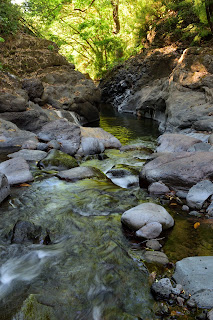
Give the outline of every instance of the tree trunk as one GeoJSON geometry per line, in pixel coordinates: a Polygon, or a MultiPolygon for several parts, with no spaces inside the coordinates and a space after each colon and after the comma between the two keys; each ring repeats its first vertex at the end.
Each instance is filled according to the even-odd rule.
{"type": "Polygon", "coordinates": [[[119,9],[119,0],[111,0],[111,3],[113,7],[113,17],[114,27],[113,32],[114,34],[118,34],[120,30],[120,26],[119,15],[118,11],[119,9]]]}
{"type": "Polygon", "coordinates": [[[213,35],[213,0],[205,0],[205,5],[207,17],[208,23],[212,33],[213,35]]]}

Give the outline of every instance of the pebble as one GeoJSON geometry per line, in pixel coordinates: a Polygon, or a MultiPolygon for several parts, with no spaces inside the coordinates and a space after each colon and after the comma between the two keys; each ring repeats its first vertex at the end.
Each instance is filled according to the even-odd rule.
{"type": "Polygon", "coordinates": [[[182,207],[182,211],[184,211],[188,212],[189,211],[189,207],[187,205],[183,205],[182,207]]]}
{"type": "Polygon", "coordinates": [[[156,251],[160,250],[162,246],[159,242],[160,241],[156,240],[152,239],[153,240],[148,240],[146,243],[146,247],[150,249],[156,250],[156,251]]]}

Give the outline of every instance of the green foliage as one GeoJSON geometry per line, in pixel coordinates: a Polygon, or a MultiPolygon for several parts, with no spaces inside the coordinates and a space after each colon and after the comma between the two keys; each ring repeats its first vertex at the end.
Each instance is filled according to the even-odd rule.
{"type": "Polygon", "coordinates": [[[5,42],[5,41],[1,36],[0,38],[0,42],[5,42]]]}
{"type": "Polygon", "coordinates": [[[48,48],[48,50],[53,51],[54,50],[54,46],[53,45],[49,45],[48,48]]]}
{"type": "Polygon", "coordinates": [[[211,33],[206,15],[205,0],[120,0],[119,5],[118,17],[120,26],[120,30],[116,33],[114,28],[115,24],[114,8],[113,4],[118,3],[116,0],[48,0],[26,0],[24,6],[25,14],[24,12],[25,19],[45,37],[50,40],[55,41],[60,48],[60,52],[66,56],[70,61],[75,63],[80,71],[88,73],[95,78],[102,77],[105,72],[112,67],[133,55],[137,54],[145,45],[161,45],[170,44],[171,42],[180,41],[190,44],[198,43],[204,38],[208,37],[211,33]]]}
{"type": "Polygon", "coordinates": [[[5,34],[3,35],[12,34],[10,33],[15,34],[17,30],[18,30],[20,26],[20,22],[19,20],[21,16],[21,13],[19,7],[16,5],[12,4],[10,0],[1,0],[0,5],[0,34],[5,34]]]}

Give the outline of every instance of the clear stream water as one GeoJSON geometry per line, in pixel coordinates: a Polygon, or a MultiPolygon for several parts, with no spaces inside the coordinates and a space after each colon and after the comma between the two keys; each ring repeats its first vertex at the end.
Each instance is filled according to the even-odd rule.
{"type": "MultiPolygon", "coordinates": [[[[11,197],[4,201],[0,208],[0,320],[7,320],[56,320],[118,320],[141,319],[146,320],[157,319],[154,314],[158,304],[151,297],[147,270],[143,263],[140,255],[142,247],[137,241],[127,235],[120,222],[120,216],[126,210],[142,202],[151,200],[146,192],[138,187],[126,188],[125,179],[114,183],[108,179],[99,180],[95,179],[88,179],[74,183],[65,182],[49,174],[33,168],[35,180],[29,187],[13,188],[11,197]],[[50,231],[52,245],[31,244],[19,245],[10,243],[8,236],[14,225],[19,220],[27,220],[43,227],[44,233],[46,228],[50,231]]],[[[204,221],[198,229],[193,229],[194,219],[186,217],[180,212],[169,209],[176,221],[174,229],[163,239],[164,249],[172,263],[189,255],[212,255],[212,232],[211,225],[204,221]]],[[[145,147],[154,148],[158,134],[157,125],[150,120],[139,120],[130,115],[116,114],[112,111],[107,110],[101,117],[100,126],[120,139],[123,144],[143,143],[145,147]]],[[[88,159],[80,165],[92,165],[106,172],[116,164],[128,165],[140,170],[148,156],[147,152],[139,150],[123,152],[116,150],[108,150],[106,160],[88,159]]]]}

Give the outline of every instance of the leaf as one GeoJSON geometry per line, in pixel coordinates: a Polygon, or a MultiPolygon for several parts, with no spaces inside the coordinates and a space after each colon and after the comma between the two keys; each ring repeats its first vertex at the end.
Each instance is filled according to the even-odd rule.
{"type": "Polygon", "coordinates": [[[198,223],[197,221],[194,225],[194,229],[197,229],[200,225],[199,221],[198,223]]]}
{"type": "Polygon", "coordinates": [[[30,187],[32,185],[25,183],[23,183],[18,186],[22,187],[30,187]]]}
{"type": "Polygon", "coordinates": [[[171,206],[177,206],[177,203],[170,203],[171,206]]]}
{"type": "Polygon", "coordinates": [[[1,139],[0,142],[5,142],[5,140],[3,139],[1,139]]]}
{"type": "Polygon", "coordinates": [[[0,38],[0,42],[5,42],[5,41],[1,36],[0,38]]]}

